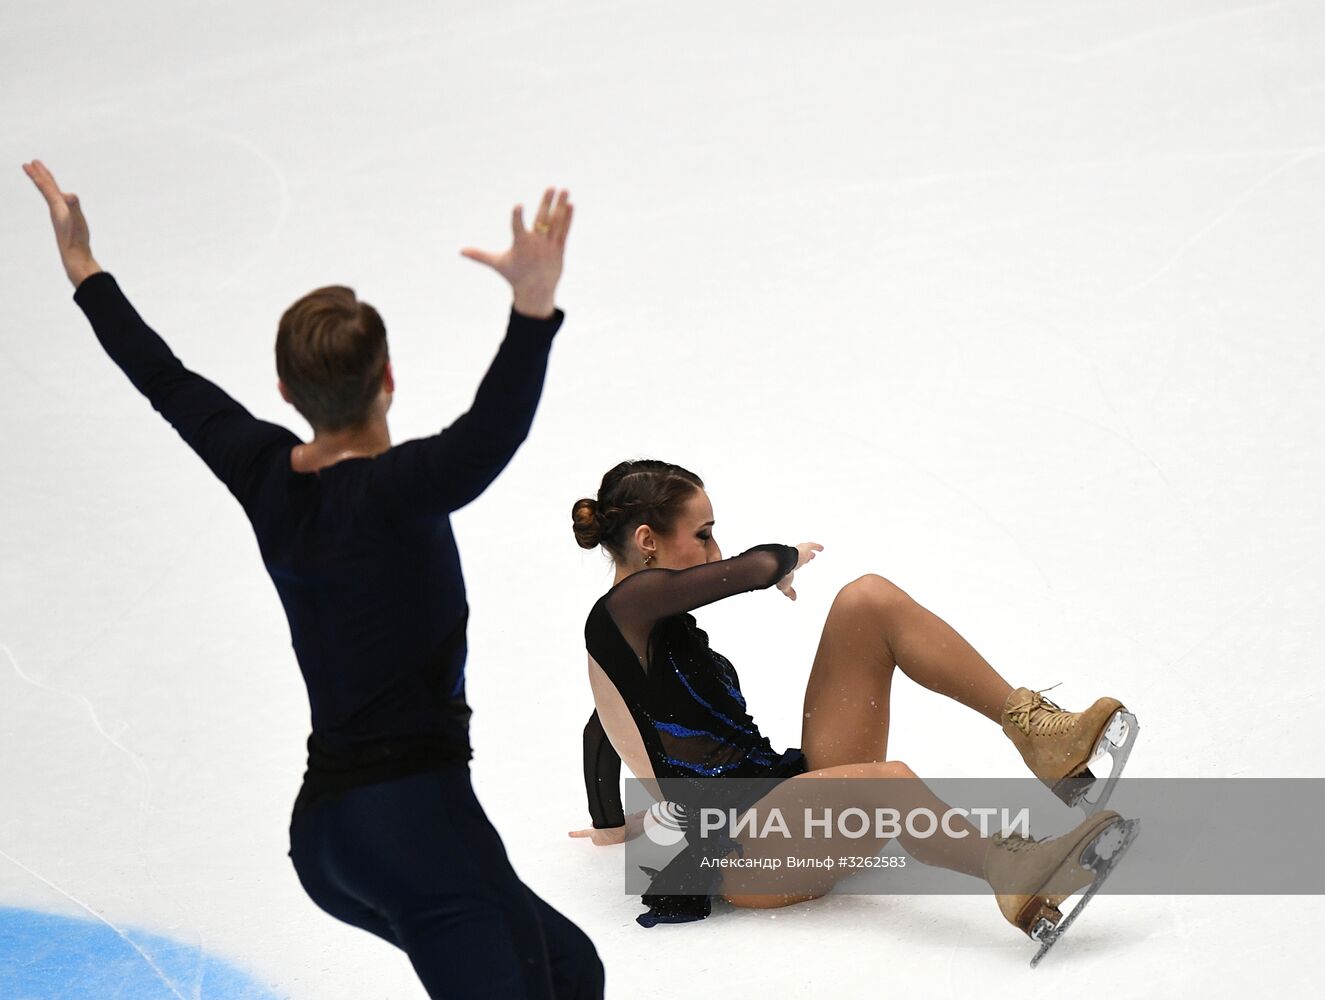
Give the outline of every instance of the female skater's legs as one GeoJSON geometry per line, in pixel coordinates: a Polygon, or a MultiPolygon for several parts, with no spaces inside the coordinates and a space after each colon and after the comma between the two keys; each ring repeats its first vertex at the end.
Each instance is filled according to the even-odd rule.
{"type": "Polygon", "coordinates": [[[332,915],[381,936],[406,951],[430,996],[454,998],[601,998],[603,993],[604,971],[591,941],[579,928],[526,887],[513,870],[500,839],[473,792],[468,766],[456,766],[352,789],[337,799],[319,802],[292,821],[291,856],[302,883],[316,903],[332,915]]]}
{"type": "Polygon", "coordinates": [[[867,574],[841,588],[829,611],[805,692],[801,747],[811,770],[886,759],[891,678],[895,665],[918,684],[954,699],[998,723],[1012,687],[950,625],[920,605],[893,583],[876,574],[867,574]]]}
{"type": "MultiPolygon", "coordinates": [[[[865,835],[851,838],[837,832],[837,821],[850,809],[865,810],[871,830],[878,810],[894,809],[903,828],[910,810],[925,809],[942,820],[950,809],[902,761],[891,761],[846,764],[813,771],[782,781],[754,804],[755,822],[734,839],[742,846],[742,858],[753,861],[780,859],[784,866],[772,874],[760,867],[724,868],[722,891],[728,902],[739,907],[768,908],[803,902],[825,894],[835,882],[858,871],[848,866],[789,868],[786,859],[822,861],[843,856],[866,857],[877,855],[892,837],[865,835]],[[773,810],[779,810],[791,835],[759,836],[773,810]],[[807,810],[816,817],[829,816],[831,837],[820,830],[807,832],[803,820],[807,810]]],[[[942,867],[983,879],[983,864],[991,841],[960,814],[952,814],[926,837],[917,837],[904,829],[897,838],[910,856],[922,864],[942,867]]]]}
{"type": "MultiPolygon", "coordinates": [[[[756,804],[757,815],[774,808],[797,820],[808,807],[820,816],[826,808],[835,816],[848,809],[894,809],[904,819],[910,809],[926,808],[938,817],[947,813],[948,807],[900,761],[886,761],[892,673],[896,666],[921,685],[955,699],[997,722],[1012,688],[955,630],[891,582],[875,574],[867,574],[841,588],[830,609],[806,688],[801,746],[810,772],[784,781],[756,804]],[[818,785],[820,778],[891,779],[818,785]]],[[[983,864],[990,842],[969,822],[963,819],[925,839],[902,833],[901,845],[915,860],[983,878],[983,864]]],[[[733,905],[759,907],[787,905],[821,896],[853,869],[801,869],[786,875],[783,893],[749,892],[748,868],[724,872],[724,894],[733,905]]],[[[843,853],[842,838],[760,838],[747,835],[737,838],[749,858],[786,857],[825,859],[843,853]]],[[[875,856],[891,838],[863,837],[850,841],[850,855],[875,856]]]]}
{"type": "Polygon", "coordinates": [[[840,857],[875,857],[890,838],[879,836],[880,828],[868,819],[885,809],[895,811],[882,832],[898,831],[898,839],[914,860],[978,877],[993,889],[1001,913],[1008,922],[1046,947],[1053,941],[1036,936],[1055,926],[1060,934],[1089,898],[1089,893],[1065,920],[1058,906],[1071,894],[1088,887],[1098,888],[1135,835],[1136,821],[1125,821],[1114,811],[1097,812],[1061,836],[1034,841],[1019,836],[986,838],[960,813],[953,813],[900,761],[851,764],[811,772],[784,780],[756,803],[753,830],[742,828],[736,840],[749,867],[723,867],[721,889],[728,902],[737,907],[772,908],[808,901],[828,892],[836,882],[858,870],[834,860],[840,857]],[[775,808],[785,821],[781,828],[767,825],[775,808]],[[802,819],[808,814],[817,820],[828,819],[824,827],[811,827],[802,819]],[[860,809],[866,816],[852,818],[846,809],[860,809]],[[780,860],[781,868],[760,865],[780,860]]]}

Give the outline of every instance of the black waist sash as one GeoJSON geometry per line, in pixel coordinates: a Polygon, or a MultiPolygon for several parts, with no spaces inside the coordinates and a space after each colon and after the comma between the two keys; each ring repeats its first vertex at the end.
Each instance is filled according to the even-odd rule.
{"type": "MultiPolygon", "coordinates": [[[[451,733],[432,733],[362,742],[339,749],[329,746],[321,735],[315,732],[308,738],[308,765],[293,811],[298,813],[325,797],[342,794],[351,788],[393,779],[452,764],[464,764],[473,757],[468,740],[451,733]]],[[[447,703],[457,721],[467,731],[471,710],[463,698],[456,698],[447,703]]]]}
{"type": "Polygon", "coordinates": [[[336,746],[315,730],[308,738],[308,765],[294,808],[296,815],[323,798],[339,795],[352,788],[398,778],[443,766],[466,763],[473,756],[468,737],[471,709],[463,695],[448,697],[442,692],[442,683],[448,675],[452,658],[465,635],[468,612],[467,607],[460,620],[438,647],[423,668],[428,688],[444,719],[443,727],[427,733],[396,736],[336,746]]]}

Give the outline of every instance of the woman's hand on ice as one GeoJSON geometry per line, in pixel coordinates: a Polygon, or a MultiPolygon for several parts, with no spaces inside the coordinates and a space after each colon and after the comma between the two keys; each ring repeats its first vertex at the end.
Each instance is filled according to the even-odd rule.
{"type": "Polygon", "coordinates": [[[623,843],[640,835],[643,831],[643,818],[649,810],[643,810],[625,817],[625,825],[611,828],[589,828],[568,832],[571,837],[589,837],[595,846],[606,846],[623,843]]]}
{"type": "Polygon", "coordinates": [[[76,194],[61,191],[49,169],[38,159],[23,165],[24,171],[41,193],[47,202],[58,248],[67,275],[75,288],[87,277],[102,270],[91,254],[89,230],[76,194]]]}
{"type": "Polygon", "coordinates": [[[797,596],[792,584],[795,571],[814,558],[816,551],[823,551],[823,546],[814,542],[807,542],[796,545],[799,555],[797,563],[793,570],[780,580],[776,585],[789,599],[795,600],[797,596]]]}
{"type": "Polygon", "coordinates": [[[562,271],[564,248],[573,213],[568,191],[563,189],[554,206],[554,187],[545,191],[532,230],[526,229],[522,219],[522,206],[517,204],[512,213],[513,244],[500,255],[468,246],[460,251],[462,255],[491,267],[509,281],[515,292],[515,309],[528,315],[549,316],[553,313],[555,289],[562,271]]]}

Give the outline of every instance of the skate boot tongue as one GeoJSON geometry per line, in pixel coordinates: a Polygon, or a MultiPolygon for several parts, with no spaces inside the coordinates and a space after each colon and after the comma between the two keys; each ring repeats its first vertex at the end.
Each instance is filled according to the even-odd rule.
{"type": "Polygon", "coordinates": [[[1113,788],[1136,732],[1135,716],[1125,710],[1121,702],[1109,697],[1099,698],[1084,712],[1066,711],[1039,692],[1022,687],[1014,690],[1008,697],[1003,710],[1002,725],[1004,733],[1015,746],[1032,772],[1061,800],[1069,806],[1083,805],[1088,815],[1102,808],[1113,788]],[[1115,764],[1100,794],[1093,799],[1085,798],[1096,784],[1096,776],[1089,768],[1090,762],[1106,752],[1114,756],[1115,764]]]}
{"type": "Polygon", "coordinates": [[[993,842],[1007,850],[1015,852],[1033,846],[1046,838],[1028,838],[1016,832],[1006,834],[998,833],[993,835],[993,842]]]}
{"type": "Polygon", "coordinates": [[[1019,688],[1010,697],[1005,711],[1008,721],[1024,734],[1054,736],[1067,732],[1075,723],[1078,714],[1067,712],[1037,691],[1019,688]]]}

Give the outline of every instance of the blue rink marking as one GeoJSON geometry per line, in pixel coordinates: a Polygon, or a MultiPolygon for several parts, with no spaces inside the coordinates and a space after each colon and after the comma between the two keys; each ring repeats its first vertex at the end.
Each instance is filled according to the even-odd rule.
{"type": "Polygon", "coordinates": [[[0,998],[7,1000],[183,1000],[281,1000],[281,996],[240,970],[188,944],[127,927],[122,936],[102,921],[64,917],[30,910],[0,907],[0,998]]]}

